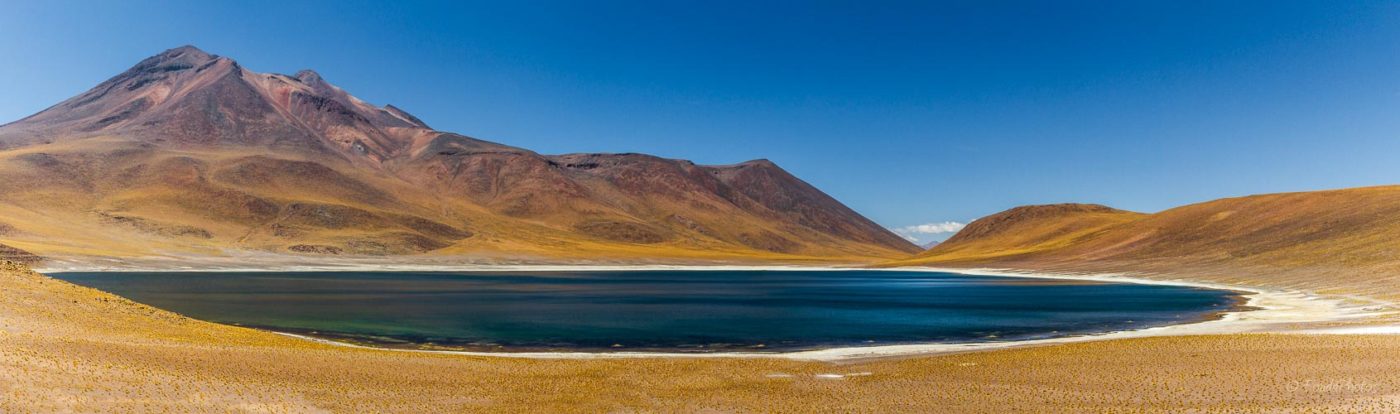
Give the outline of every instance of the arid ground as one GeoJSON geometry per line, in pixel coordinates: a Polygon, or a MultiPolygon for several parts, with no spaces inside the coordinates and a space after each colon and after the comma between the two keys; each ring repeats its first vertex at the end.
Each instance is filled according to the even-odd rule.
{"type": "Polygon", "coordinates": [[[547,360],[426,354],[336,347],[254,330],[197,321],[41,275],[9,263],[0,272],[0,412],[564,412],[1354,412],[1397,412],[1400,402],[1400,335],[1268,334],[1161,337],[1079,343],[997,351],[835,363],[795,361],[769,358],[733,359],[690,358],[547,360]]]}
{"type": "Polygon", "coordinates": [[[546,154],[437,130],[397,107],[368,105],[309,70],[292,75],[252,72],[230,59],[186,46],[153,56],[84,93],[0,128],[0,287],[0,412],[1173,412],[1400,412],[1400,335],[1317,333],[1338,325],[1278,327],[1265,333],[1226,331],[1096,340],[964,353],[818,361],[771,357],[530,359],[353,348],[194,320],[36,274],[17,262],[56,268],[262,268],[328,264],[747,264],[860,265],[999,268],[1082,273],[1129,272],[1141,277],[1303,293],[1365,309],[1394,333],[1400,288],[1400,186],[1227,198],[1146,214],[1080,204],[1021,207],[977,220],[951,239],[925,252],[768,160],[717,166],[637,154],[546,154]]]}

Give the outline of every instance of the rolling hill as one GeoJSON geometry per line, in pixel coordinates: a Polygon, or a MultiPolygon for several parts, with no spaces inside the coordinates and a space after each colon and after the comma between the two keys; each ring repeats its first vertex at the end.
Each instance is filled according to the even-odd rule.
{"type": "Polygon", "coordinates": [[[430,128],[424,121],[392,105],[374,107],[307,70],[293,75],[254,73],[233,60],[186,46],[155,55],[84,93],[21,120],[0,126],[0,227],[0,243],[42,256],[75,260],[108,257],[225,255],[234,250],[311,257],[350,256],[444,255],[517,260],[601,259],[810,260],[868,261],[906,256],[919,249],[767,160],[713,166],[640,154],[581,154],[549,155],[430,128]]]}
{"type": "Polygon", "coordinates": [[[1133,272],[1156,275],[1189,276],[1226,283],[1322,291],[1341,291],[1393,299],[1400,295],[1390,288],[1400,284],[1400,185],[1323,191],[1271,194],[1222,199],[1174,208],[1154,214],[1140,214],[1091,205],[1060,205],[1020,207],[979,219],[949,240],[914,257],[891,264],[960,267],[991,267],[1062,271],[1133,272]]]}

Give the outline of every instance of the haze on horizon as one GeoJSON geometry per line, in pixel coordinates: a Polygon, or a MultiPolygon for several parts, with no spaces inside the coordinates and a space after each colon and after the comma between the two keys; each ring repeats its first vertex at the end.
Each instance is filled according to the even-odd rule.
{"type": "Polygon", "coordinates": [[[416,114],[433,127],[548,153],[642,152],[718,165],[766,157],[889,228],[906,228],[922,242],[947,236],[960,223],[1023,203],[1089,202],[1146,212],[1235,195],[1395,183],[1400,76],[1400,4],[1388,2],[1280,3],[1262,1],[1044,4],[952,2],[929,4],[792,3],[761,5],[708,3],[704,8],[643,2],[497,4],[254,2],[216,5],[173,2],[9,4],[0,16],[0,57],[28,64],[0,66],[0,123],[17,120],[86,89],[142,58],[185,43],[234,58],[252,70],[288,73],[308,67],[375,104],[393,104],[416,114]]]}

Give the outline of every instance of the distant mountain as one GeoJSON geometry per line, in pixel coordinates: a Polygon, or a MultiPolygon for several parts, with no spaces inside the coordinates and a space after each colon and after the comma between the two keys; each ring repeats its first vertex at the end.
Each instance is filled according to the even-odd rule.
{"type": "Polygon", "coordinates": [[[889,263],[965,267],[986,267],[1103,272],[1141,272],[1166,275],[1191,275],[1202,280],[1301,288],[1348,287],[1351,291],[1389,298],[1400,296],[1388,289],[1400,274],[1400,185],[1311,192],[1271,194],[1222,199],[1179,207],[1153,214],[1141,214],[1094,205],[1070,204],[1020,207],[979,219],[943,243],[913,258],[889,263]]]}
{"type": "Polygon", "coordinates": [[[15,262],[23,264],[30,264],[38,262],[42,259],[41,258],[26,251],[9,246],[0,244],[0,261],[6,261],[15,262]]]}
{"type": "Polygon", "coordinates": [[[549,155],[433,129],[420,119],[396,107],[369,105],[308,70],[292,76],[251,72],[234,61],[187,46],[159,53],[84,93],[21,120],[0,127],[0,223],[18,229],[0,239],[41,255],[84,256],[171,254],[218,254],[229,249],[315,255],[471,254],[514,258],[733,258],[869,260],[917,253],[918,248],[765,159],[715,167],[639,154],[583,154],[549,155]]]}
{"type": "Polygon", "coordinates": [[[927,250],[932,248],[940,244],[940,242],[938,241],[931,241],[921,245],[920,246],[922,249],[927,250]]]}
{"type": "Polygon", "coordinates": [[[1008,257],[1022,257],[1056,249],[1090,236],[1107,227],[1139,219],[1146,215],[1092,204],[1057,204],[1018,207],[973,221],[952,237],[915,257],[924,258],[936,257],[946,261],[974,261],[1008,257]]]}

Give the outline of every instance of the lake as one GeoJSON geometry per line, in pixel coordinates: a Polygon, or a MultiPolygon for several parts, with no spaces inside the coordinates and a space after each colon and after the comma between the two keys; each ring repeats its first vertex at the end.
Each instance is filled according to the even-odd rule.
{"type": "Polygon", "coordinates": [[[1241,302],[1234,292],[1186,287],[967,275],[930,272],[854,270],[828,271],[686,271],[466,272],[157,272],[57,273],[51,276],[203,320],[389,347],[447,347],[471,350],[658,350],[662,351],[791,350],[846,346],[1022,340],[1109,332],[1211,319],[1241,302]]]}

